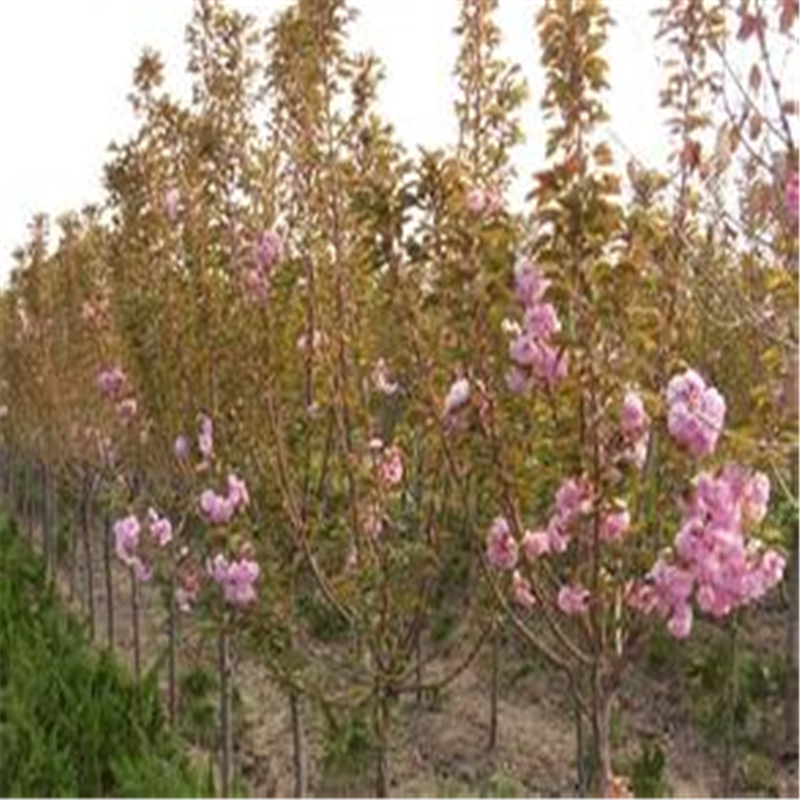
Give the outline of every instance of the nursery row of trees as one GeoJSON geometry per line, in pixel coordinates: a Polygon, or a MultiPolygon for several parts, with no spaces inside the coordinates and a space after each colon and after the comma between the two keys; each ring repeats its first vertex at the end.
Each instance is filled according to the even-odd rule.
{"type": "Polygon", "coordinates": [[[769,508],[796,508],[797,194],[796,100],[779,67],[784,51],[796,56],[797,2],[665,0],[657,13],[666,62],[663,94],[672,154],[667,175],[634,161],[620,174],[606,138],[608,70],[603,51],[612,17],[603,0],[531,3],[543,66],[542,127],[525,133],[546,142],[547,168],[530,178],[523,208],[507,201],[527,88],[519,69],[502,58],[496,0],[461,0],[457,26],[458,141],[445,150],[408,152],[377,110],[382,64],[348,44],[354,9],[346,0],[296,0],[261,30],[256,21],[213,0],[198,0],[187,36],[192,99],[181,103],[165,89],[159,55],[145,51],[136,68],[131,101],[140,121],[135,136],[112,150],[102,202],[59,219],[55,238],[39,216],[0,302],[0,432],[5,498],[27,514],[43,480],[42,543],[53,573],[59,552],[54,519],[58,487],[75,499],[74,559],[102,545],[130,570],[132,582],[160,585],[168,613],[170,710],[182,654],[177,617],[192,614],[214,630],[220,650],[220,791],[231,791],[230,658],[234,646],[256,652],[285,693],[293,714],[297,795],[307,792],[304,703],[370,709],[378,795],[388,793],[393,709],[401,694],[444,688],[431,621],[446,607],[468,658],[502,629],[511,631],[564,674],[578,720],[589,727],[577,759],[583,788],[601,796],[620,790],[612,769],[609,714],[624,674],[660,625],[678,639],[689,636],[696,612],[724,624],[782,580],[789,561],[787,747],[797,749],[797,530],[780,529],[769,508]],[[311,622],[322,614],[338,637],[322,636],[311,622]]]}

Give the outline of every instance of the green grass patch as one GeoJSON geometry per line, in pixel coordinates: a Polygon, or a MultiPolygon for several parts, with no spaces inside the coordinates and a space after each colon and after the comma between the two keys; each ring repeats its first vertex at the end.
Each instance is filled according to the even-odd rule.
{"type": "Polygon", "coordinates": [[[112,796],[181,797],[202,796],[214,791],[208,780],[199,778],[168,728],[160,705],[154,672],[138,684],[106,654],[96,654],[87,647],[80,625],[64,610],[45,586],[42,560],[28,548],[8,521],[0,518],[0,795],[5,796],[112,796]]]}

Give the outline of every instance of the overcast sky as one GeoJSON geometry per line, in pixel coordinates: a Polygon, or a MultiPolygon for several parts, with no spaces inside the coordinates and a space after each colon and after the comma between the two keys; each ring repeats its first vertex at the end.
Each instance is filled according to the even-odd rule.
{"type": "MultiPolygon", "coordinates": [[[[0,146],[0,285],[6,285],[13,249],[25,241],[29,218],[39,210],[52,216],[102,199],[102,169],[110,142],[123,140],[134,128],[127,100],[134,65],[144,45],[158,49],[166,60],[168,78],[179,91],[185,58],[184,29],[191,15],[192,0],[9,0],[0,2],[0,106],[3,110],[0,146]]],[[[372,48],[385,62],[387,77],[382,89],[383,109],[408,147],[445,145],[455,139],[452,71],[458,46],[451,32],[457,20],[458,0],[354,0],[361,13],[354,30],[355,46],[372,48]]],[[[660,70],[654,43],[655,22],[650,16],[653,0],[609,0],[615,22],[608,50],[613,88],[608,99],[613,119],[611,130],[624,158],[634,155],[650,165],[664,166],[665,136],[658,101],[660,70]]],[[[539,0],[500,0],[500,20],[505,38],[504,53],[521,64],[532,91],[524,116],[527,141],[517,157],[522,181],[542,162],[543,135],[538,106],[542,80],[532,20],[539,0]]],[[[230,0],[232,5],[256,14],[264,23],[287,0],[230,0]]]]}

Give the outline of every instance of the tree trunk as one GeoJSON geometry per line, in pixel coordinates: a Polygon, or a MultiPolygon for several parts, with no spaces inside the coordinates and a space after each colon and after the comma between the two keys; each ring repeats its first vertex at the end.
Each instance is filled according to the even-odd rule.
{"type": "MultiPolygon", "coordinates": [[[[25,466],[25,485],[23,509],[23,513],[27,523],[27,532],[29,540],[32,544],[34,540],[34,534],[36,511],[35,489],[36,469],[33,463],[25,466]]],[[[46,519],[46,500],[42,499],[44,504],[41,515],[42,531],[42,536],[45,537],[46,519]]],[[[43,497],[46,498],[47,484],[47,476],[43,468],[42,477],[42,489],[43,497]]],[[[46,568],[48,553],[45,547],[45,541],[43,538],[43,552],[45,556],[46,568]]]]}
{"type": "MultiPolygon", "coordinates": [[[[794,525],[790,535],[790,551],[788,577],[789,607],[786,631],[786,690],[784,714],[785,718],[785,739],[784,748],[787,756],[793,760],[797,758],[798,750],[798,568],[798,528],[794,525]]],[[[798,413],[798,361],[796,353],[789,356],[785,393],[787,414],[790,420],[796,420],[798,413]]],[[[791,490],[797,499],[798,493],[798,454],[795,449],[790,456],[789,463],[791,478],[791,490]]]]}
{"type": "Polygon", "coordinates": [[[796,759],[798,754],[798,590],[798,531],[796,527],[792,533],[788,580],[789,602],[789,612],[787,616],[786,637],[786,666],[785,727],[785,742],[784,746],[785,754],[788,758],[796,759]]]}
{"type": "Polygon", "coordinates": [[[592,795],[598,797],[609,797],[611,790],[612,769],[611,758],[610,724],[611,718],[611,698],[606,692],[602,684],[600,671],[596,666],[593,681],[592,706],[592,795]]]}
{"type": "MultiPolygon", "coordinates": [[[[52,575],[52,547],[50,503],[50,488],[51,477],[47,466],[43,464],[42,473],[42,550],[44,555],[46,583],[49,583],[52,575]]],[[[32,533],[33,515],[29,519],[31,533],[32,533]]]]}
{"type": "Polygon", "coordinates": [[[176,705],[177,699],[176,690],[177,654],[176,649],[178,632],[177,631],[177,611],[175,599],[174,581],[171,581],[168,610],[168,709],[170,725],[174,727],[176,722],[176,705]]]}
{"type": "Polygon", "coordinates": [[[390,719],[389,700],[384,686],[380,677],[378,677],[375,701],[375,711],[376,765],[376,776],[375,791],[376,797],[384,798],[389,796],[390,778],[389,737],[390,719]]]}
{"type": "Polygon", "coordinates": [[[86,590],[87,598],[90,640],[94,641],[96,632],[95,594],[94,589],[94,572],[93,551],[91,529],[91,503],[92,495],[91,476],[86,474],[83,481],[81,504],[81,529],[86,567],[86,579],[87,583],[86,590]]]}
{"type": "Polygon", "coordinates": [[[585,797],[588,790],[586,763],[585,742],[583,722],[583,714],[577,700],[575,700],[574,716],[575,728],[575,738],[576,752],[575,756],[576,778],[576,795],[579,797],[585,797]]]}
{"type": "Polygon", "coordinates": [[[307,776],[307,759],[303,705],[303,698],[297,690],[291,689],[289,697],[293,742],[294,796],[301,798],[306,797],[308,793],[307,776]]]}
{"type": "Polygon", "coordinates": [[[490,752],[496,750],[498,735],[498,707],[499,681],[500,643],[499,628],[495,622],[495,627],[492,635],[491,654],[490,697],[490,710],[488,748],[490,752]]]}
{"type": "Polygon", "coordinates": [[[738,618],[735,614],[729,623],[728,662],[728,684],[726,688],[726,712],[722,777],[723,797],[733,797],[734,770],[736,750],[736,743],[735,739],[736,727],[735,712],[738,700],[738,618]]]}
{"type": "Polygon", "coordinates": [[[423,682],[422,642],[422,628],[420,626],[415,635],[414,655],[415,657],[415,702],[418,707],[422,705],[423,697],[423,692],[422,688],[423,682]]]}
{"type": "Polygon", "coordinates": [[[220,626],[219,637],[219,665],[218,663],[220,692],[219,703],[219,731],[220,741],[219,745],[220,797],[227,797],[231,795],[233,771],[233,742],[231,704],[231,669],[230,642],[227,630],[227,621],[224,620],[220,626]]]}
{"type": "Polygon", "coordinates": [[[105,583],[107,642],[109,651],[113,653],[115,645],[115,628],[113,580],[111,550],[112,527],[109,510],[105,510],[103,514],[103,558],[105,583]]]}
{"type": "Polygon", "coordinates": [[[131,604],[133,651],[134,661],[134,673],[137,680],[141,677],[141,654],[140,641],[139,618],[139,584],[135,572],[132,567],[129,572],[130,576],[131,590],[131,604]]]}

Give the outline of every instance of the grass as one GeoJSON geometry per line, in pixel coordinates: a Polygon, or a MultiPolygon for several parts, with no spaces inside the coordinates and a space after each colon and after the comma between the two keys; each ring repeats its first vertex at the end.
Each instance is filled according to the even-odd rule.
{"type": "Polygon", "coordinates": [[[18,536],[12,523],[0,518],[0,768],[0,795],[4,796],[179,797],[203,796],[213,792],[213,785],[198,777],[166,724],[161,708],[154,673],[137,684],[106,654],[95,654],[88,648],[78,623],[60,607],[52,592],[45,587],[42,562],[18,536]]]}

